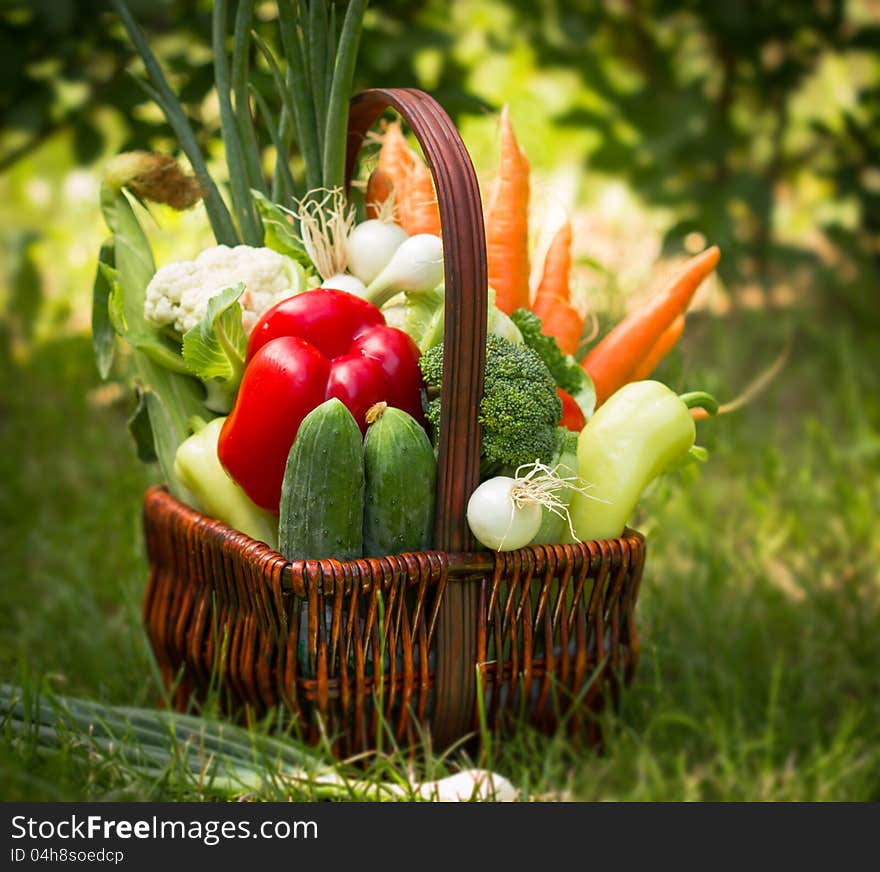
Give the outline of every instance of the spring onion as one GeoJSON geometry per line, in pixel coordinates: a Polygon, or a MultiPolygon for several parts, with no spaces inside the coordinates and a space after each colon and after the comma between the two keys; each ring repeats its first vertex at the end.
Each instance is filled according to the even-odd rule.
{"type": "Polygon", "coordinates": [[[417,234],[408,238],[398,247],[389,261],[367,288],[366,298],[379,307],[401,291],[422,292],[433,290],[443,281],[444,271],[442,241],[440,237],[430,234],[417,234]]]}
{"type": "Polygon", "coordinates": [[[407,233],[397,224],[377,219],[371,219],[356,225],[346,239],[346,251],[348,270],[367,285],[374,280],[391,260],[394,254],[408,238],[407,233]]]}

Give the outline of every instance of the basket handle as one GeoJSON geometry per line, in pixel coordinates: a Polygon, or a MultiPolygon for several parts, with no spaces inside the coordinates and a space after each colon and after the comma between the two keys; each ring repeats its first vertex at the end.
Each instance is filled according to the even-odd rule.
{"type": "MultiPolygon", "coordinates": [[[[433,178],[443,231],[445,290],[444,361],[438,457],[434,547],[439,550],[457,552],[474,550],[474,541],[466,521],[467,500],[479,482],[480,433],[478,411],[483,392],[488,283],[485,236],[480,193],[472,163],[458,132],[448,115],[432,97],[417,89],[371,89],[356,95],[351,102],[348,127],[346,177],[350,181],[358,154],[369,129],[386,108],[394,108],[408,124],[420,144],[433,178]]],[[[442,749],[473,728],[475,718],[478,596],[477,584],[446,584],[435,627],[436,658],[432,735],[442,749]]]]}
{"type": "Polygon", "coordinates": [[[371,89],[354,96],[350,110],[347,149],[347,178],[352,176],[356,158],[368,130],[387,107],[395,108],[411,128],[424,153],[434,181],[443,231],[445,287],[444,370],[438,456],[434,548],[448,551],[471,551],[474,544],[465,517],[468,498],[478,484],[480,436],[477,411],[482,397],[487,315],[487,284],[486,247],[480,193],[474,169],[457,129],[442,107],[429,95],[417,89],[371,89]]]}

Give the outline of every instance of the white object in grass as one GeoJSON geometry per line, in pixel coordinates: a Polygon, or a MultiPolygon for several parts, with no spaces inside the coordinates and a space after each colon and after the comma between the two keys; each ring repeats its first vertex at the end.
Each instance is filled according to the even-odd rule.
{"type": "Polygon", "coordinates": [[[373,281],[390,261],[397,250],[409,237],[400,225],[376,219],[371,219],[356,225],[347,238],[346,243],[347,266],[349,271],[366,285],[373,281]]]}
{"type": "Polygon", "coordinates": [[[435,801],[447,802],[466,801],[488,801],[509,802],[517,800],[517,790],[508,779],[490,771],[473,769],[465,770],[438,781],[421,783],[415,786],[416,792],[420,798],[435,801]]]}

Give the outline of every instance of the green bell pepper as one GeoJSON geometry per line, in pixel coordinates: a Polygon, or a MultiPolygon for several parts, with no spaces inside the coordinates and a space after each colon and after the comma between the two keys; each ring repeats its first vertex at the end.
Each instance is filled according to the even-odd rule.
{"type": "Polygon", "coordinates": [[[256,506],[226,472],[218,459],[217,448],[219,436],[225,417],[216,417],[208,423],[196,422],[197,430],[178,447],[175,457],[174,467],[175,475],[191,494],[198,510],[257,540],[277,549],[278,537],[278,521],[274,515],[256,506]]]}
{"type": "Polygon", "coordinates": [[[699,405],[711,414],[717,413],[717,403],[710,395],[700,392],[677,395],[664,384],[651,380],[628,383],[610,397],[595,413],[581,432],[578,441],[578,475],[588,487],[584,492],[575,492],[570,507],[572,525],[577,538],[582,541],[620,537],[644,489],[658,476],[687,460],[689,454],[699,458],[701,449],[694,446],[696,430],[690,409],[699,405]]]}

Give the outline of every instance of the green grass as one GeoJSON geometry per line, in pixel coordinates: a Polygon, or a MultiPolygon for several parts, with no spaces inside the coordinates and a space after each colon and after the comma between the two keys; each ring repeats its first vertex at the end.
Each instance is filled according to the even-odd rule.
{"type": "MultiPolygon", "coordinates": [[[[880,800],[880,572],[880,378],[877,342],[857,323],[806,310],[780,314],[752,313],[719,320],[693,318],[685,344],[658,374],[677,388],[707,388],[725,400],[772,360],[793,332],[793,350],[786,368],[770,388],[742,412],[700,424],[700,442],[711,450],[707,466],[657,483],[642,505],[637,525],[648,534],[649,552],[637,613],[643,655],[633,685],[624,693],[620,711],[603,714],[606,742],[601,754],[523,729],[476,761],[510,778],[526,798],[564,797],[594,800],[880,800]]],[[[139,613],[146,568],[140,527],[140,499],[152,473],[138,464],[125,427],[128,397],[103,405],[89,399],[99,385],[86,337],[43,344],[22,360],[3,352],[0,394],[0,550],[0,682],[48,683],[59,692],[117,704],[154,706],[160,694],[139,613]]],[[[120,761],[101,759],[72,743],[50,756],[37,754],[31,743],[0,737],[0,782],[3,799],[197,799],[212,794],[186,778],[145,776],[120,761]]],[[[406,760],[394,756],[374,762],[365,775],[378,780],[405,774],[406,760]]],[[[422,764],[425,776],[436,777],[454,769],[457,761],[430,759],[422,764]]],[[[285,785],[265,794],[312,798],[285,785]]]]}

